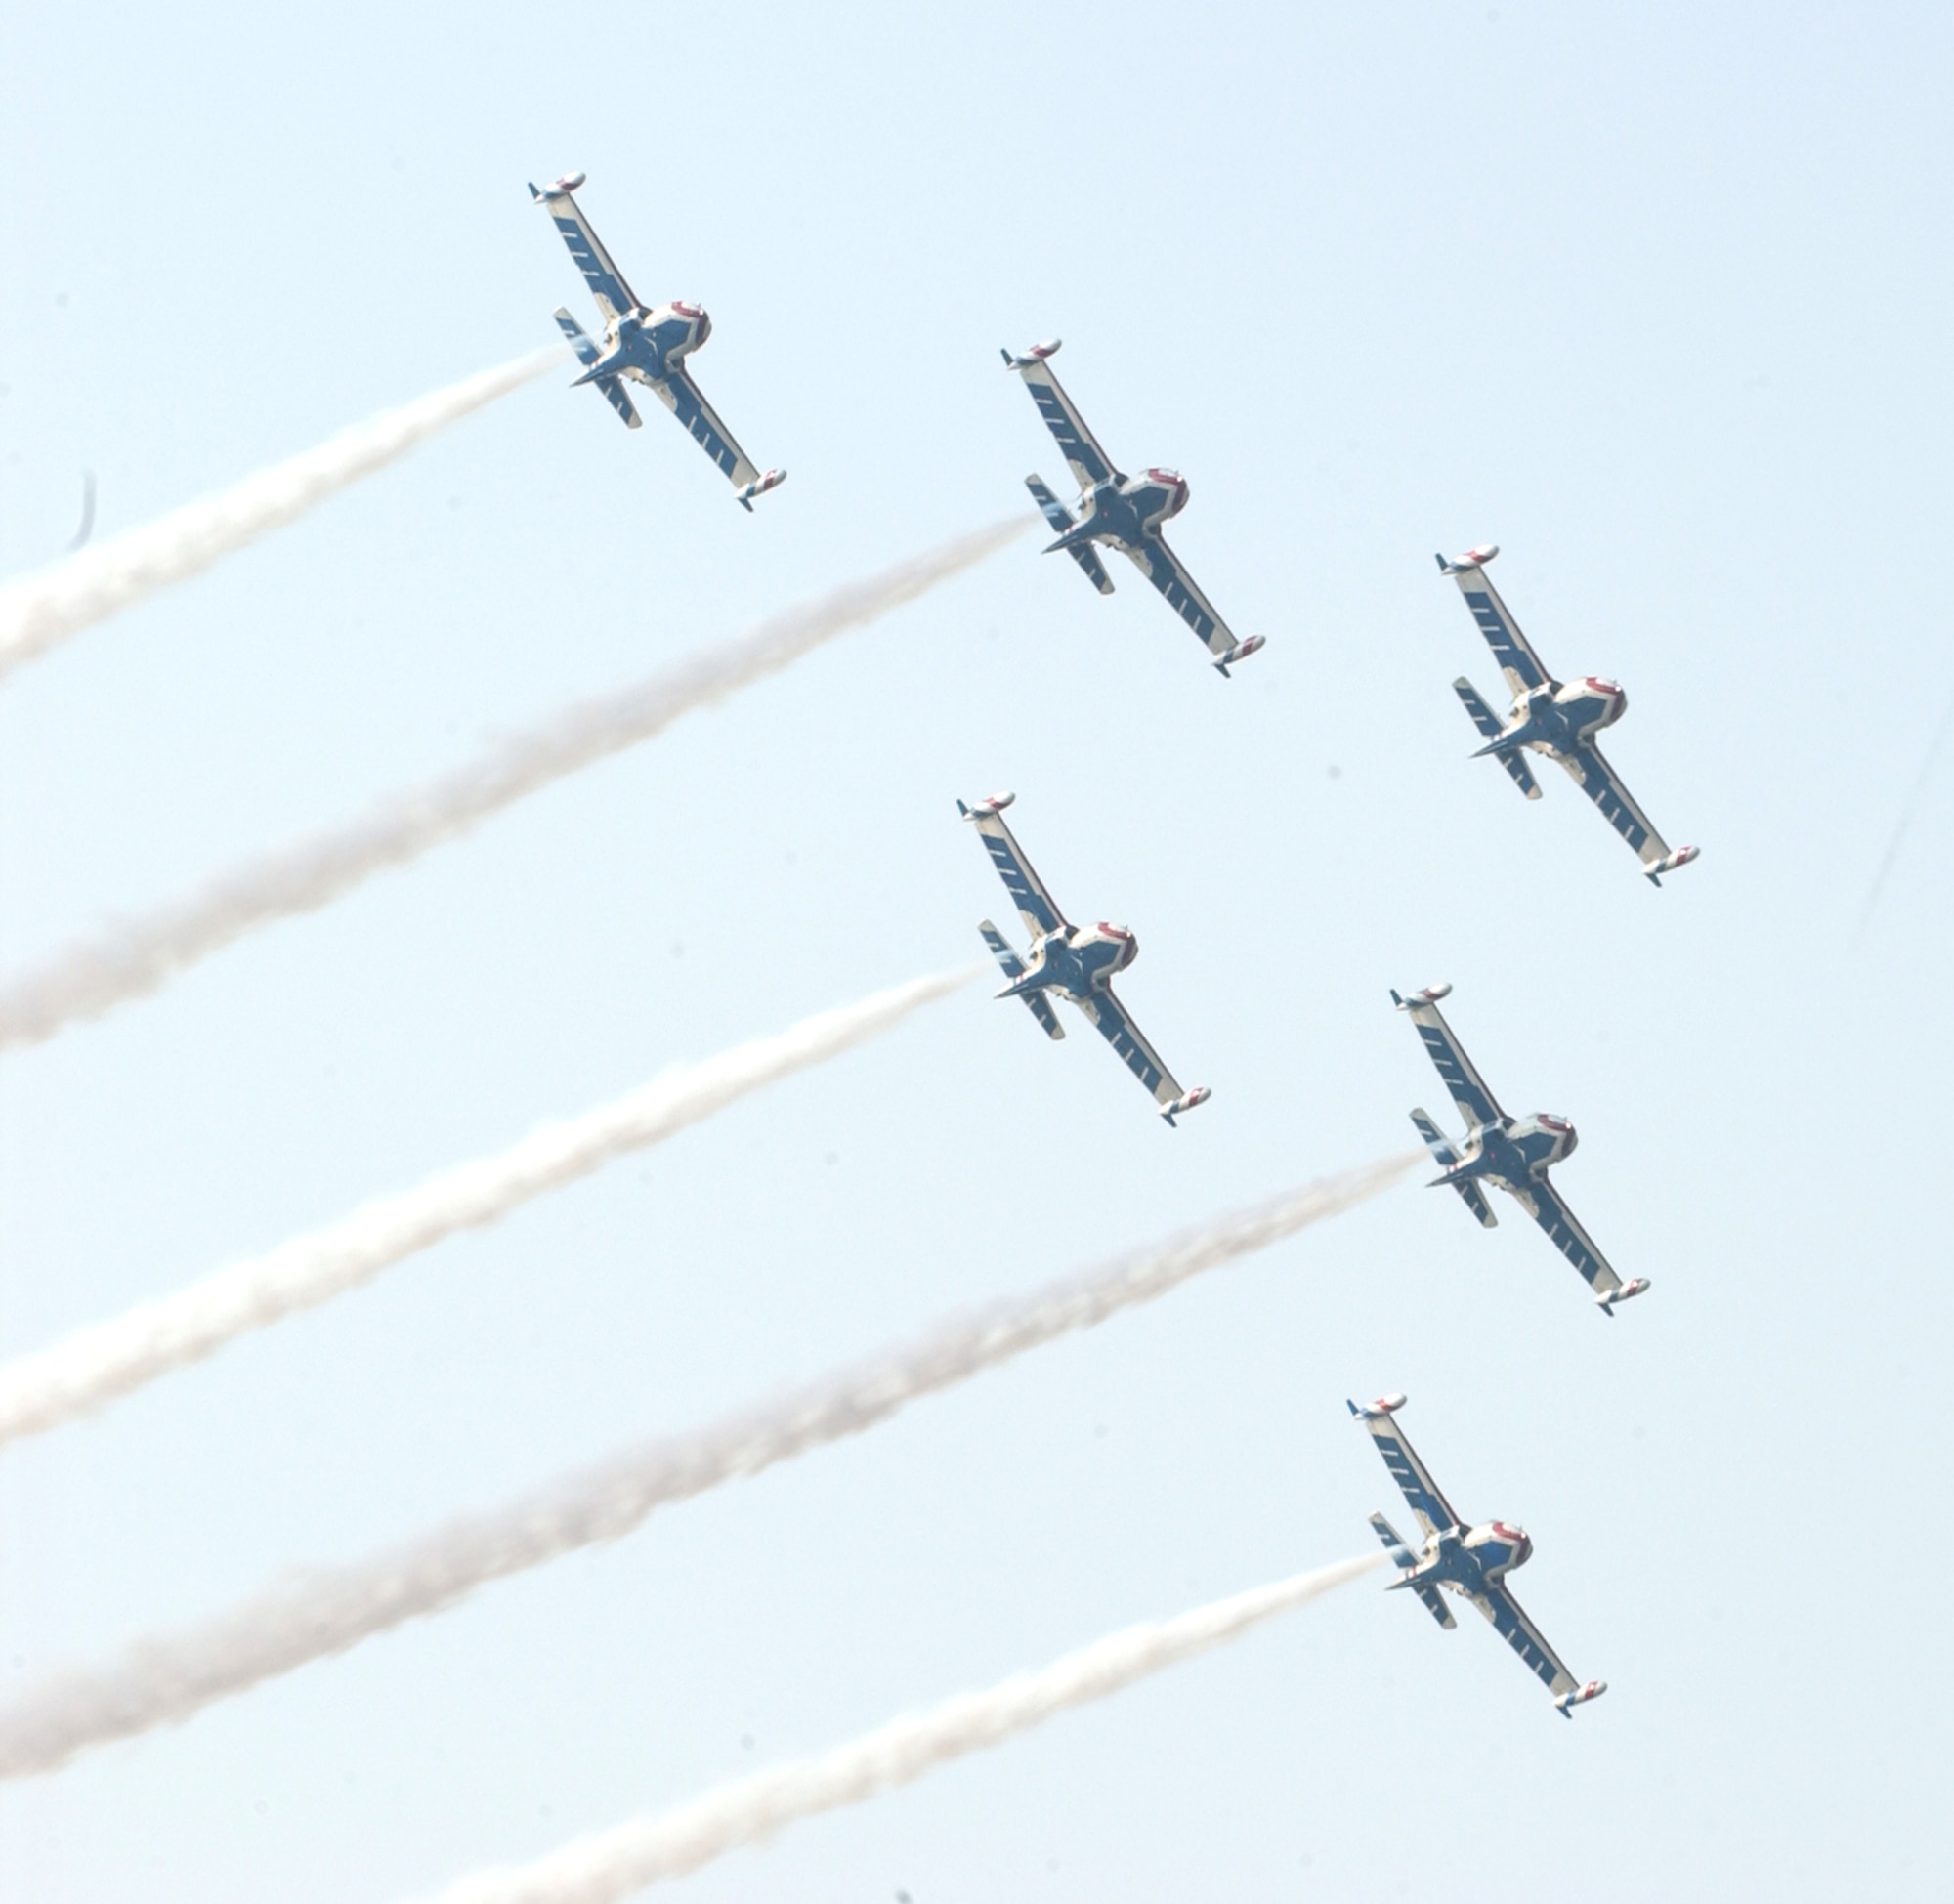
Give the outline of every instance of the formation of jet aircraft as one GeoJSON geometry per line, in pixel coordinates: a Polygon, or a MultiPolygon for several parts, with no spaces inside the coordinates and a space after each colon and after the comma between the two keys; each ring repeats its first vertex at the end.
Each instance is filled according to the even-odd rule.
{"type": "Polygon", "coordinates": [[[1453,688],[1486,742],[1474,757],[1495,756],[1528,800],[1540,798],[1540,787],[1522,753],[1532,750],[1561,765],[1635,852],[1650,882],[1659,886],[1662,875],[1699,858],[1697,846],[1670,849],[1593,741],[1593,735],[1621,718],[1628,698],[1618,683],[1591,676],[1563,685],[1548,673],[1485,572],[1485,565],[1499,554],[1497,544],[1476,547],[1455,561],[1436,557],[1441,572],[1454,577],[1514,698],[1511,715],[1502,723],[1466,676],[1456,679],[1453,688]]]}
{"type": "MultiPolygon", "coordinates": [[[[1488,543],[1438,567],[1456,581],[1507,682],[1513,707],[1502,720],[1465,676],[1452,685],[1485,742],[1474,757],[1495,757],[1529,800],[1541,797],[1527,753],[1558,762],[1634,850],[1651,883],[1699,857],[1694,845],[1670,850],[1593,740],[1624,713],[1628,699],[1617,683],[1591,676],[1564,684],[1548,673],[1484,571],[1499,549],[1488,543]]],[[[1190,486],[1175,470],[1155,467],[1129,478],[1112,463],[1054,374],[1057,339],[1001,357],[1023,381],[1078,482],[1080,499],[1069,508],[1036,473],[1026,487],[1056,536],[1045,552],[1065,551],[1102,595],[1114,592],[1099,546],[1126,554],[1194,632],[1222,675],[1266,645],[1262,635],[1238,640],[1163,538],[1162,526],[1185,508],[1190,486]]],[[[1015,796],[1003,792],[957,809],[975,826],[1031,938],[1022,956],[988,918],[979,927],[1007,981],[998,996],[1019,998],[1052,1040],[1065,1037],[1053,996],[1081,1010],[1146,1088],[1168,1125],[1211,1095],[1206,1086],[1183,1090],[1112,989],[1138,952],[1134,933],[1110,921],[1078,927],[1066,921],[1000,816],[1015,796]]],[[[529,191],[546,207],[589,287],[604,323],[599,343],[562,307],[554,317],[582,366],[576,385],[593,384],[631,429],[641,424],[626,384],[653,389],[729,480],[743,508],[786,479],[784,469],[758,470],[698,390],[685,361],[711,334],[704,310],[681,300],[649,309],[631,291],[576,203],[580,172],[529,191]]],[[[1452,1141],[1421,1107],[1410,1115],[1442,1174],[1483,1227],[1497,1224],[1484,1188],[1493,1184],[1516,1200],[1582,1275],[1604,1316],[1650,1285],[1617,1276],[1548,1177],[1578,1142],[1572,1122],[1546,1113],[1514,1119],[1501,1109],[1438,1010],[1449,984],[1391,998],[1410,1016],[1467,1127],[1452,1141]]],[[[1380,1513],[1370,1520],[1399,1573],[1391,1587],[1409,1589],[1447,1629],[1455,1626],[1444,1592],[1473,1603],[1546,1686],[1563,1716],[1606,1690],[1604,1681],[1577,1682],[1515,1601],[1505,1581],[1533,1551],[1525,1532],[1497,1520],[1469,1527],[1459,1521],[1394,1419],[1403,1394],[1348,1406],[1372,1437],[1423,1533],[1416,1553],[1380,1513]]]]}
{"type": "Polygon", "coordinates": [[[1053,339],[1022,353],[1001,352],[1006,367],[1020,374],[1081,488],[1077,510],[1069,510],[1036,473],[1026,479],[1027,487],[1057,536],[1044,552],[1067,551],[1101,594],[1113,593],[1113,584],[1093,545],[1101,542],[1126,555],[1202,641],[1224,678],[1233,664],[1266,646],[1261,635],[1238,641],[1163,538],[1161,525],[1184,509],[1190,493],[1186,480],[1172,469],[1149,468],[1140,477],[1127,477],[1114,466],[1058,381],[1048,362],[1063,341],[1053,339]]]}
{"type": "Polygon", "coordinates": [[[1451,1185],[1484,1228],[1498,1223],[1480,1185],[1490,1182],[1514,1198],[1587,1281],[1602,1313],[1612,1316],[1613,1305],[1644,1292],[1649,1286],[1646,1277],[1623,1282],[1601,1254],[1548,1177],[1549,1167],[1568,1157],[1579,1143],[1575,1127],[1566,1118],[1544,1113],[1517,1120],[1502,1111],[1437,1006],[1452,989],[1445,983],[1424,989],[1407,998],[1392,989],[1393,1003],[1410,1016],[1446,1087],[1466,1122],[1466,1136],[1455,1146],[1422,1108],[1412,1110],[1411,1119],[1443,1173],[1430,1186],[1451,1185]]]}
{"type": "Polygon", "coordinates": [[[588,285],[604,322],[604,344],[595,344],[564,307],[553,316],[584,369],[575,384],[594,384],[629,428],[639,428],[641,420],[623,384],[626,378],[655,392],[735,487],[735,498],[750,513],[752,500],[785,482],[786,471],[776,468],[762,473],[745,454],[692,379],[684,360],[709,338],[712,320],[702,308],[679,299],[651,310],[633,294],[573,195],[584,183],[584,173],[561,177],[544,190],[530,184],[531,198],[545,206],[588,285]]]}
{"type": "Polygon", "coordinates": [[[988,918],[978,927],[1008,981],[997,996],[1021,998],[1049,1037],[1060,1040],[1065,1034],[1050,1000],[1054,993],[1079,1009],[1106,1039],[1156,1101],[1166,1121],[1172,1126],[1179,1115],[1207,1101],[1211,1094],[1206,1086],[1184,1091],[1112,990],[1112,978],[1132,964],[1138,953],[1137,938],[1127,927],[1104,921],[1084,927],[1068,924],[1000,816],[1016,796],[1006,791],[970,805],[958,800],[960,816],[974,824],[1032,941],[1022,958],[988,918]]]}
{"type": "Polygon", "coordinates": [[[1409,1589],[1445,1629],[1457,1624],[1439,1589],[1466,1599],[1475,1606],[1552,1695],[1555,1709],[1571,1719],[1573,1709],[1605,1693],[1606,1681],[1577,1682],[1513,1596],[1505,1578],[1532,1556],[1532,1539],[1521,1529],[1497,1520],[1469,1527],[1461,1522],[1393,1417],[1407,1399],[1402,1393],[1384,1396],[1365,1406],[1349,1400],[1345,1405],[1367,1429],[1423,1534],[1422,1548],[1415,1554],[1381,1513],[1370,1515],[1370,1523],[1399,1573],[1390,1589],[1409,1589]]]}

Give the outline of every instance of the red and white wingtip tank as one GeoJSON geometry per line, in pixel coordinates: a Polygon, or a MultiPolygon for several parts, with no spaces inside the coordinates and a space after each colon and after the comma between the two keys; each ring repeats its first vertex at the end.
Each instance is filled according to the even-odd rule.
{"type": "Polygon", "coordinates": [[[1587,1682],[1576,1690],[1562,1695],[1555,1699],[1553,1706],[1565,1715],[1571,1717],[1573,1708],[1597,1698],[1607,1691],[1607,1681],[1594,1680],[1587,1682]]]}

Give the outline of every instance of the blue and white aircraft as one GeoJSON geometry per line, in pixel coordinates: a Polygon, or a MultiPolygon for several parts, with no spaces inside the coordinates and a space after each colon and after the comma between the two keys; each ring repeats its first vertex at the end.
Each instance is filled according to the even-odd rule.
{"type": "Polygon", "coordinates": [[[1369,1521],[1400,1573],[1390,1589],[1409,1588],[1445,1629],[1455,1629],[1455,1619],[1440,1597],[1440,1588],[1471,1601],[1552,1695],[1555,1709],[1571,1719],[1573,1708],[1602,1695],[1606,1681],[1577,1682],[1507,1587],[1504,1577],[1532,1557],[1532,1540],[1523,1530],[1497,1520],[1468,1528],[1462,1524],[1392,1417],[1407,1398],[1398,1392],[1367,1404],[1345,1403],[1370,1433],[1424,1534],[1421,1551],[1415,1556],[1382,1514],[1373,1513],[1369,1521]]]}
{"type": "Polygon", "coordinates": [[[1530,749],[1561,764],[1636,853],[1646,876],[1659,887],[1662,875],[1697,859],[1701,849],[1689,845],[1672,851],[1628,791],[1622,780],[1593,743],[1593,735],[1618,720],[1627,707],[1627,696],[1617,683],[1591,676],[1564,685],[1550,676],[1483,571],[1500,550],[1491,544],[1475,548],[1452,562],[1436,557],[1441,572],[1455,578],[1513,695],[1512,714],[1502,723],[1465,676],[1452,686],[1486,742],[1473,757],[1496,756],[1527,799],[1539,799],[1541,790],[1521,751],[1530,749]]]}
{"type": "Polygon", "coordinates": [[[1426,988],[1407,998],[1393,989],[1390,994],[1397,1008],[1409,1013],[1445,1085],[1467,1123],[1466,1136],[1457,1147],[1447,1139],[1423,1108],[1413,1109],[1411,1119],[1443,1172],[1428,1188],[1446,1183],[1455,1189],[1483,1227],[1496,1227],[1497,1220],[1480,1185],[1494,1183],[1517,1201],[1587,1281],[1603,1315],[1612,1316],[1614,1304],[1641,1294],[1650,1285],[1645,1277],[1624,1282],[1612,1269],[1549,1179],[1548,1169],[1574,1152],[1579,1136],[1568,1119],[1542,1113],[1519,1120],[1504,1114],[1438,1009],[1438,1002],[1452,992],[1449,983],[1426,988]]]}
{"type": "Polygon", "coordinates": [[[1016,797],[1006,791],[968,805],[958,800],[959,815],[974,824],[1032,938],[1029,952],[1022,959],[989,918],[978,927],[1008,981],[997,997],[1020,997],[1051,1039],[1065,1036],[1048,994],[1056,992],[1083,1013],[1159,1103],[1165,1120],[1171,1127],[1179,1115],[1207,1101],[1212,1092],[1203,1085],[1184,1092],[1111,989],[1112,978],[1131,964],[1139,952],[1136,937],[1127,927],[1103,921],[1086,928],[1067,923],[999,815],[1016,797]]]}
{"type": "Polygon", "coordinates": [[[1188,482],[1172,469],[1151,468],[1131,479],[1114,467],[1049,368],[1049,359],[1061,348],[1061,339],[1039,344],[1022,355],[1002,351],[1005,365],[1020,374],[1060,447],[1082,490],[1076,513],[1066,508],[1036,473],[1026,479],[1028,489],[1058,536],[1044,552],[1066,549],[1102,595],[1113,593],[1113,583],[1092,544],[1100,541],[1126,554],[1207,646],[1219,672],[1226,677],[1232,664],[1266,646],[1261,635],[1238,642],[1161,535],[1161,523],[1182,511],[1190,495],[1188,482]]]}
{"type": "Polygon", "coordinates": [[[691,378],[683,360],[709,338],[712,323],[704,309],[678,299],[653,310],[644,306],[627,285],[573,196],[586,177],[581,172],[559,179],[543,190],[530,184],[531,198],[545,205],[590,289],[606,325],[601,349],[563,307],[553,316],[584,369],[575,384],[594,384],[629,428],[640,428],[640,418],[622,382],[628,378],[653,390],[734,485],[736,498],[750,514],[752,499],[785,482],[786,471],[777,468],[761,473],[733,438],[691,378]]]}

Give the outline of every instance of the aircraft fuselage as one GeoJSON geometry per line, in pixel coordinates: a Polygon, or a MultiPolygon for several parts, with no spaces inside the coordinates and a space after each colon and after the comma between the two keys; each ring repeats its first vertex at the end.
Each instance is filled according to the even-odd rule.
{"type": "Polygon", "coordinates": [[[1446,1171],[1447,1178],[1483,1177],[1514,1191],[1543,1177],[1550,1166],[1564,1160],[1578,1145],[1578,1134],[1569,1120],[1544,1113],[1523,1119],[1505,1118],[1496,1123],[1475,1126],[1461,1144],[1459,1161],[1446,1171]]]}
{"type": "Polygon", "coordinates": [[[1519,697],[1505,729],[1480,752],[1505,752],[1520,746],[1561,762],[1573,756],[1594,734],[1618,720],[1627,707],[1627,696],[1618,684],[1592,676],[1565,684],[1550,682],[1519,697]]]}
{"type": "Polygon", "coordinates": [[[1151,468],[1138,477],[1116,476],[1098,484],[1082,497],[1080,524],[1054,546],[1066,546],[1088,541],[1108,543],[1130,553],[1137,551],[1148,536],[1156,536],[1161,525],[1184,509],[1190,492],[1188,483],[1175,471],[1151,468]]]}
{"type": "Polygon", "coordinates": [[[1393,1586],[1439,1586],[1467,1596],[1478,1593],[1532,1557],[1532,1541],[1523,1529],[1496,1520],[1464,1531],[1456,1530],[1428,1536],[1417,1566],[1403,1572],[1393,1586]]]}
{"type": "Polygon", "coordinates": [[[607,328],[605,352],[576,382],[583,383],[609,376],[627,376],[646,385],[665,382],[678,368],[683,359],[701,346],[711,334],[711,319],[702,308],[676,301],[656,310],[638,309],[614,320],[607,328]]]}
{"type": "Polygon", "coordinates": [[[1114,976],[1131,964],[1138,952],[1136,936],[1129,929],[1106,921],[1089,926],[1064,928],[1040,936],[1028,951],[1025,973],[1002,991],[1001,996],[1021,995],[1036,991],[1056,991],[1076,1000],[1107,987],[1114,976]]]}

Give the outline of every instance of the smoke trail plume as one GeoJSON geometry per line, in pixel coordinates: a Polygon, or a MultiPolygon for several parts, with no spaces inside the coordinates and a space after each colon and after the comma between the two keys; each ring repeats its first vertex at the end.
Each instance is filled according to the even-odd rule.
{"type": "Polygon", "coordinates": [[[454,1521],[349,1566],[298,1572],[204,1624],[138,1643],[105,1665],[51,1675],[0,1712],[0,1778],[45,1773],[91,1746],[185,1719],[200,1708],[411,1620],[450,1607],[487,1583],[629,1533],[656,1509],[877,1425],[911,1403],[1076,1330],[1086,1328],[1378,1194],[1423,1159],[1422,1152],[1403,1154],[1288,1194],[1044,1288],[944,1322],[916,1339],[695,1431],[653,1441],[565,1476],[498,1509],[454,1521]]]}
{"type": "Polygon", "coordinates": [[[185,580],[271,530],[292,522],[334,493],[392,462],[424,440],[562,362],[565,348],[554,344],[367,420],[280,464],[55,565],[0,587],[0,677],[83,630],[172,583],[185,580]]]}
{"type": "Polygon", "coordinates": [[[695,1065],[672,1067],[637,1091],[577,1119],[542,1127],[507,1151],[446,1171],[411,1191],[364,1206],[337,1224],[286,1243],[267,1255],[228,1266],[187,1288],[0,1369],[0,1443],[51,1428],[213,1353],[227,1342],[363,1285],[384,1269],[460,1231],[493,1223],[518,1206],[594,1171],[618,1156],[661,1141],[744,1095],[888,1031],[923,1004],[943,997],[988,967],[971,966],[895,987],[695,1065]]]}
{"type": "Polygon", "coordinates": [[[1016,518],[939,547],[785,613],[630,687],[576,703],[540,726],[500,740],[471,762],[380,802],[354,823],[249,861],[172,905],[69,945],[0,988],[0,1048],[45,1040],[65,1025],[156,991],[177,972],[258,927],[322,907],[379,871],[405,863],[555,781],[654,735],[683,715],[770,674],[849,628],[871,621],[982,560],[1024,532],[1025,520],[1016,518]]]}
{"type": "Polygon", "coordinates": [[[527,1866],[484,1873],[442,1892],[437,1904],[607,1904],[660,1881],[690,1873],[734,1849],[761,1841],[796,1820],[861,1802],[969,1754],[990,1748],[1075,1706],[1109,1696],[1135,1681],[1242,1635],[1260,1623],[1302,1605],[1382,1564],[1382,1553],[1355,1558],[1237,1594],[1168,1621],[1135,1626],[987,1691],[957,1696],[930,1711],[898,1718],[849,1745],[725,1785],[659,1817],[644,1818],[578,1840],[527,1866]]]}

